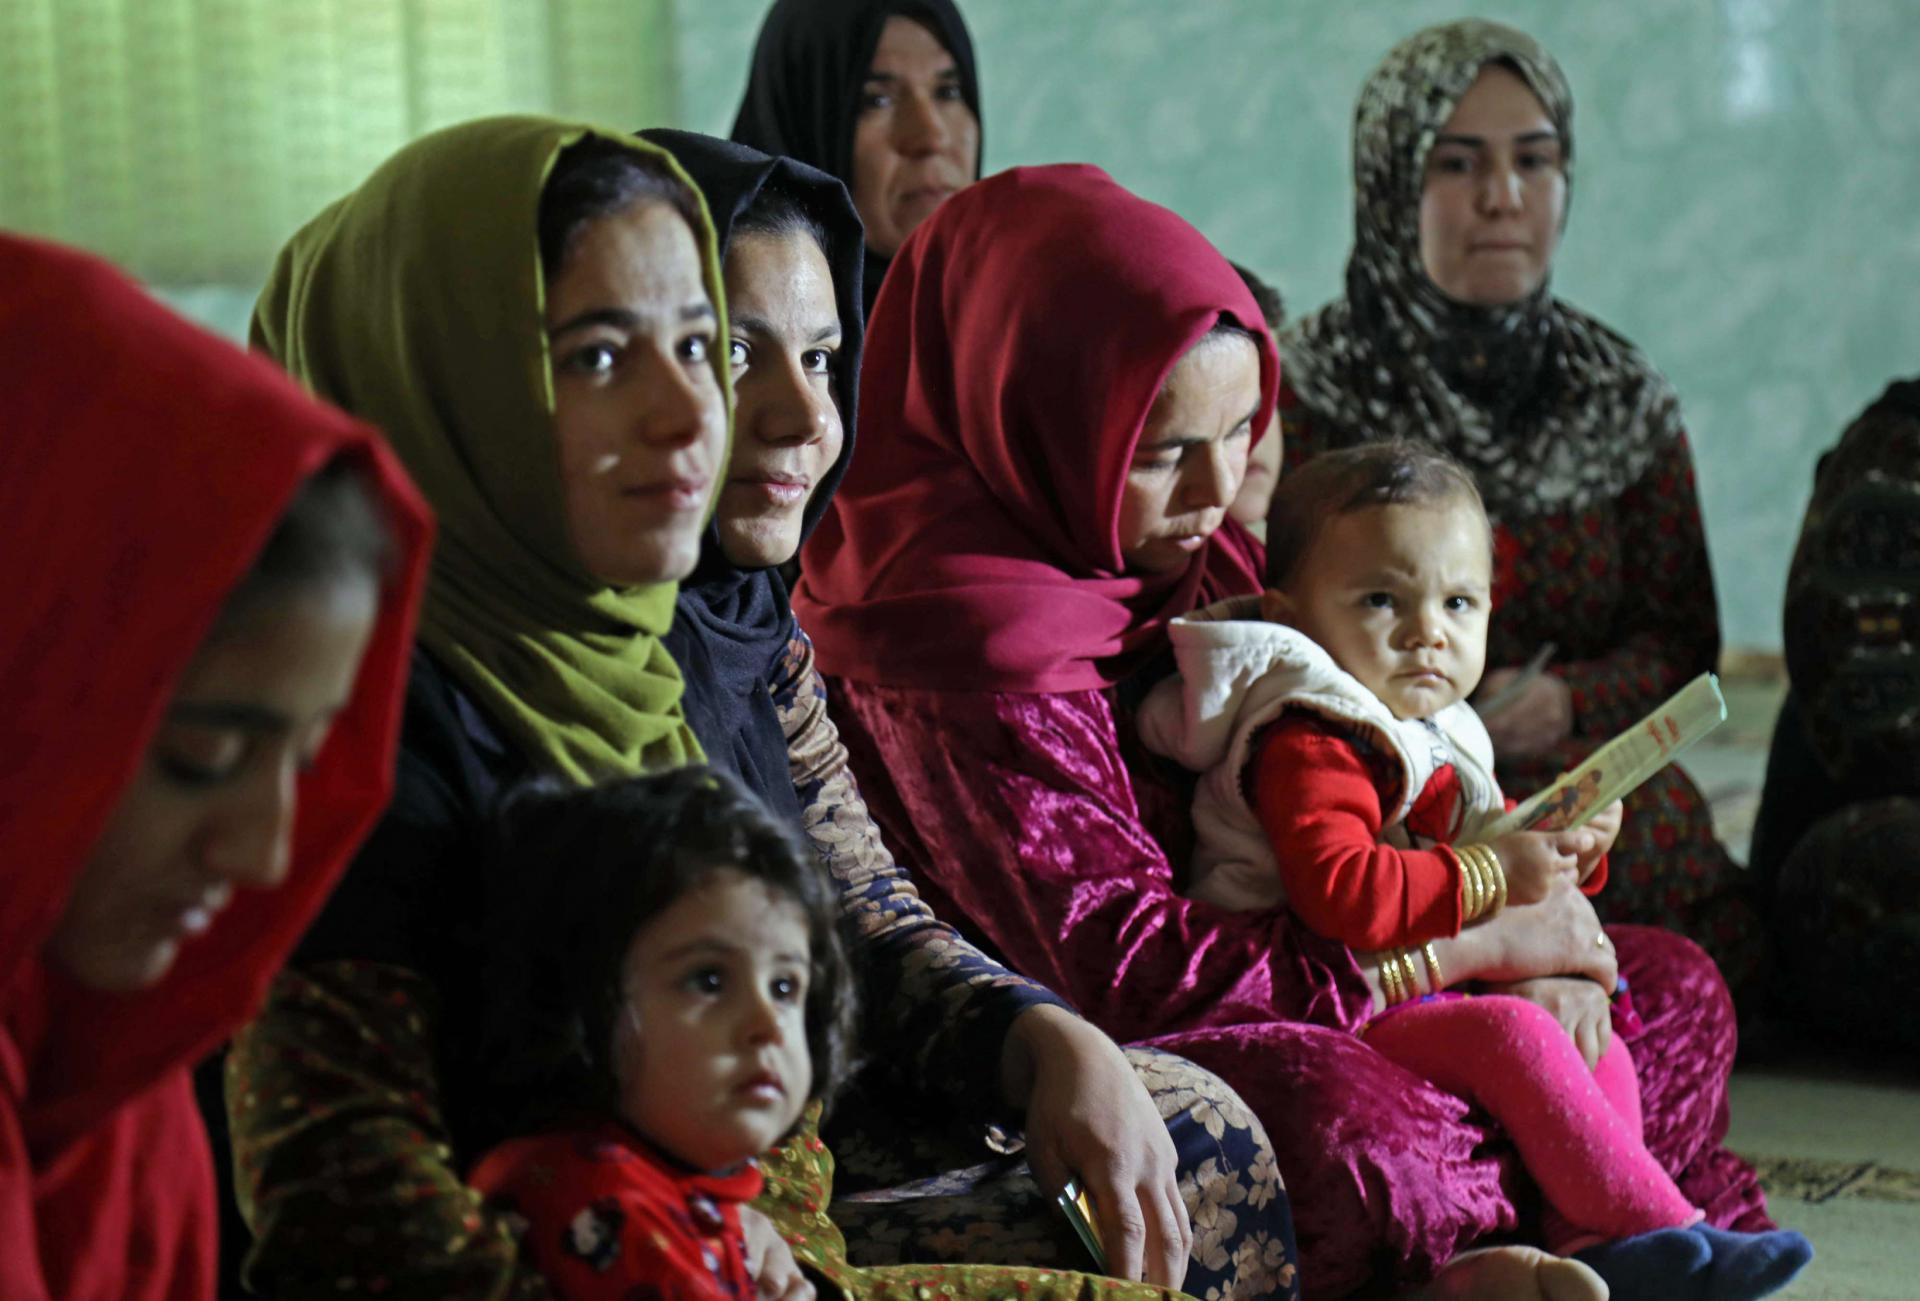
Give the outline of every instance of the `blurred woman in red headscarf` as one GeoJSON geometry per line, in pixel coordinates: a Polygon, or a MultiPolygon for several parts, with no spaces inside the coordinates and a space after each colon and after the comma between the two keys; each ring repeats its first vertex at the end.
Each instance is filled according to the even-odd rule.
{"type": "Polygon", "coordinates": [[[0,1294],[12,1300],[169,1301],[215,1295],[215,1182],[188,1069],[245,1019],[387,798],[412,621],[430,527],[424,507],[373,431],[312,401],[270,366],[174,317],[128,280],[92,258],[33,241],[0,237],[0,390],[8,394],[7,436],[0,443],[0,550],[15,557],[9,623],[0,637],[0,872],[0,1294]]]}

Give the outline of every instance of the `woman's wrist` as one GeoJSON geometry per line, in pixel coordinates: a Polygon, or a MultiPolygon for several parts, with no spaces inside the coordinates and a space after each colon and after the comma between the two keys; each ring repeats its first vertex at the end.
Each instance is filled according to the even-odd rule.
{"type": "Polygon", "coordinates": [[[1010,1107],[1023,1112],[1032,1093],[1040,1057],[1052,1042],[1083,1029],[1099,1033],[1067,1008],[1047,1002],[1028,1008],[1015,1017],[1007,1033],[1002,1050],[1000,1080],[1002,1099],[1010,1107]]]}
{"type": "Polygon", "coordinates": [[[1448,983],[1458,983],[1476,978],[1484,970],[1491,966],[1488,927],[1484,924],[1466,927],[1456,936],[1437,939],[1429,943],[1433,956],[1440,964],[1448,983]]]}

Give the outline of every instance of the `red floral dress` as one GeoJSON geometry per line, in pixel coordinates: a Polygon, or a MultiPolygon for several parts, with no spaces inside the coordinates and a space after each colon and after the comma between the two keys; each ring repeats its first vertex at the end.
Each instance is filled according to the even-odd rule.
{"type": "Polygon", "coordinates": [[[620,1125],[609,1123],[591,1131],[547,1134],[513,1140],[494,1149],[477,1166],[471,1179],[476,1188],[528,1222],[522,1244],[557,1295],[565,1301],[635,1301],[650,1297],[678,1301],[742,1301],[755,1295],[755,1285],[747,1269],[739,1206],[761,1193],[762,1175],[751,1163],[718,1175],[674,1168],[620,1125]]]}
{"type": "MultiPolygon", "coordinates": [[[[1514,518],[1496,517],[1495,607],[1489,637],[1487,670],[1520,666],[1549,640],[1558,646],[1550,671],[1571,689],[1573,734],[1547,753],[1500,761],[1497,776],[1508,793],[1522,799],[1578,763],[1717,660],[1720,631],[1690,452],[1683,436],[1662,451],[1641,478],[1624,492],[1581,509],[1514,518]]],[[[1765,957],[1765,933],[1743,874],[1716,839],[1706,799],[1683,770],[1670,766],[1628,797],[1622,831],[1610,857],[1611,881],[1594,902],[1604,921],[1655,924],[1680,932],[1708,949],[1737,996],[1757,973],[1765,957]]],[[[1280,399],[1288,470],[1329,446],[1296,396],[1283,384],[1280,399]]]]}

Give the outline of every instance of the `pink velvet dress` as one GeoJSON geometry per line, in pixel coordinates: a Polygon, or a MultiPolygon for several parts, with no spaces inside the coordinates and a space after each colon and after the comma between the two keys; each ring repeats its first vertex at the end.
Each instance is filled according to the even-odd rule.
{"type": "MultiPolygon", "coordinates": [[[[1261,1117],[1275,1146],[1294,1212],[1306,1295],[1327,1298],[1426,1278],[1457,1252],[1484,1239],[1529,1230],[1539,1202],[1506,1140],[1466,1104],[1386,1060],[1350,1032],[1371,1010],[1370,994],[1349,951],[1315,936],[1284,911],[1234,915],[1181,897],[1165,845],[1184,859],[1184,801],[1123,738],[1111,690],[1026,694],[892,687],[836,678],[829,699],[861,786],[887,840],[940,914],[961,923],[1018,969],[1062,993],[1118,1040],[1150,1040],[1227,1078],[1261,1117]]],[[[1631,1045],[1642,1072],[1647,1146],[1714,1226],[1753,1230],[1771,1226],[1753,1170],[1723,1148],[1735,1030],[1731,1001],[1710,960],[1687,939],[1655,928],[1610,928],[1646,1029],[1631,1045]]]]}

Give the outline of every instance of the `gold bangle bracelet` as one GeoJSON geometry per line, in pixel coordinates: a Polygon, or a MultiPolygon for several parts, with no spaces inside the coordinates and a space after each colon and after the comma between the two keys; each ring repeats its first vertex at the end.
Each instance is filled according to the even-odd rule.
{"type": "Polygon", "coordinates": [[[1456,847],[1456,855],[1461,864],[1463,881],[1463,920],[1474,921],[1483,915],[1490,900],[1490,894],[1485,883],[1484,872],[1478,845],[1465,845],[1456,847]]]}
{"type": "Polygon", "coordinates": [[[1476,907],[1466,920],[1477,920],[1497,912],[1504,906],[1506,898],[1506,884],[1504,871],[1500,864],[1497,853],[1488,845],[1474,844],[1455,848],[1464,865],[1471,862],[1476,891],[1475,896],[1476,907]]]}
{"type": "Polygon", "coordinates": [[[1444,982],[1441,968],[1433,942],[1429,941],[1422,944],[1422,952],[1429,971],[1433,992],[1438,993],[1444,989],[1444,982]]]}
{"type": "Polygon", "coordinates": [[[1399,958],[1404,968],[1405,984],[1409,1000],[1420,997],[1420,987],[1417,968],[1413,952],[1410,948],[1402,948],[1399,952],[1399,958]]]}
{"type": "Polygon", "coordinates": [[[1463,921],[1472,921],[1478,916],[1480,905],[1480,892],[1477,877],[1470,854],[1471,846],[1456,847],[1455,856],[1460,868],[1461,880],[1461,908],[1463,921]]]}
{"type": "Polygon", "coordinates": [[[1400,989],[1401,977],[1391,951],[1387,951],[1382,956],[1380,967],[1381,982],[1384,1001],[1387,1006],[1393,1006],[1403,1001],[1405,996],[1400,989]]]}

